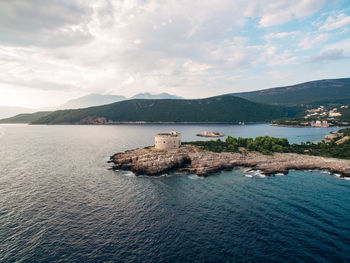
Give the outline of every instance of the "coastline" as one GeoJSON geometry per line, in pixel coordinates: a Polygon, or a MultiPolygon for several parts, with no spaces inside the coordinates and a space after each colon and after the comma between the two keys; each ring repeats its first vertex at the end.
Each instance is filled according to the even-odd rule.
{"type": "Polygon", "coordinates": [[[210,135],[201,134],[197,134],[195,135],[199,137],[212,138],[216,138],[225,137],[225,135],[224,134],[210,135]]]}
{"type": "Polygon", "coordinates": [[[207,176],[222,171],[226,171],[241,167],[246,167],[255,170],[260,170],[262,174],[269,176],[281,173],[287,175],[289,170],[326,170],[332,173],[340,174],[340,177],[350,177],[350,160],[331,158],[290,153],[275,153],[272,155],[264,155],[256,152],[238,153],[233,153],[227,152],[217,153],[203,150],[195,146],[186,145],[176,149],[166,150],[157,150],[152,147],[143,148],[117,153],[110,157],[110,163],[114,164],[111,169],[131,171],[136,175],[151,175],[155,176],[163,174],[169,171],[176,171],[189,174],[193,173],[199,176],[207,176]]]}
{"type": "MultiPolygon", "coordinates": [[[[85,123],[77,122],[55,123],[24,123],[22,124],[37,125],[200,125],[198,124],[209,125],[211,124],[216,125],[240,125],[239,122],[195,122],[191,121],[179,122],[165,122],[157,121],[153,122],[143,121],[119,121],[121,122],[117,122],[95,123],[85,123]]],[[[272,122],[246,122],[245,125],[254,124],[268,124],[272,122]]]]}
{"type": "Polygon", "coordinates": [[[310,126],[294,125],[277,124],[271,123],[273,124],[269,124],[272,126],[279,127],[283,127],[300,128],[345,128],[349,127],[348,125],[344,126],[334,125],[336,126],[324,127],[310,126]]]}

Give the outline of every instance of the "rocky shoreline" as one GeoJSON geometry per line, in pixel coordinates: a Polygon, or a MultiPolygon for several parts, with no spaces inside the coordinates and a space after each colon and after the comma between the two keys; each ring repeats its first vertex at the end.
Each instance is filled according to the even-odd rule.
{"type": "Polygon", "coordinates": [[[256,170],[260,170],[263,174],[268,176],[280,173],[287,174],[289,170],[311,170],[315,169],[324,170],[338,174],[342,177],[350,177],[350,160],[339,159],[305,155],[290,153],[276,153],[272,155],[263,155],[257,152],[235,153],[227,153],[229,152],[217,153],[203,150],[195,146],[187,145],[177,149],[165,150],[157,150],[153,147],[124,151],[126,152],[117,153],[110,157],[110,163],[113,163],[112,170],[122,170],[131,171],[136,175],[160,175],[173,170],[183,173],[192,173],[201,176],[207,176],[225,170],[230,170],[240,167],[247,167],[256,170]]]}

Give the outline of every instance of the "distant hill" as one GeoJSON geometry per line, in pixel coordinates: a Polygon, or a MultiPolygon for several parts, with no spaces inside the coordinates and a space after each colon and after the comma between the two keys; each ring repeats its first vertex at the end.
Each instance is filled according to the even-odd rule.
{"type": "Polygon", "coordinates": [[[130,98],[131,99],[183,99],[183,97],[178,96],[169,94],[167,93],[163,93],[152,95],[154,94],[146,93],[139,93],[130,98]]]}
{"type": "Polygon", "coordinates": [[[35,112],[35,109],[28,108],[22,107],[3,106],[0,106],[0,119],[5,118],[11,117],[18,114],[26,112],[29,113],[35,112]]]}
{"type": "Polygon", "coordinates": [[[18,114],[18,115],[8,118],[2,119],[1,118],[0,123],[13,123],[11,124],[18,123],[29,123],[50,113],[49,111],[45,111],[41,112],[30,113],[18,114]]]}
{"type": "Polygon", "coordinates": [[[60,106],[59,109],[73,109],[84,108],[93,106],[97,106],[109,104],[125,100],[132,99],[181,99],[181,97],[180,97],[166,93],[156,94],[155,95],[148,93],[140,93],[130,98],[118,95],[107,95],[97,94],[93,93],[95,94],[90,94],[76,99],[70,100],[66,103],[60,106]]]}
{"type": "Polygon", "coordinates": [[[32,124],[51,124],[74,123],[92,123],[109,120],[117,122],[123,121],[138,122],[136,121],[155,122],[233,122],[244,121],[248,122],[269,121],[279,118],[295,116],[299,111],[295,108],[267,105],[256,103],[240,98],[232,96],[220,96],[203,99],[191,100],[171,100],[167,99],[155,100],[134,99],[101,106],[72,110],[61,110],[50,113],[50,114],[32,122],[32,124]]]}
{"type": "Polygon", "coordinates": [[[237,93],[232,93],[231,95],[243,98],[251,101],[268,104],[277,105],[283,105],[292,106],[304,104],[312,105],[333,104],[331,103],[350,104],[350,78],[344,78],[342,79],[332,79],[312,81],[290,86],[274,88],[249,92],[237,93]]]}
{"type": "Polygon", "coordinates": [[[91,94],[74,99],[70,100],[66,103],[60,106],[59,109],[71,109],[84,108],[88,107],[101,105],[108,104],[124,100],[128,99],[127,98],[123,96],[115,95],[105,95],[97,94],[93,93],[95,94],[91,94]]]}

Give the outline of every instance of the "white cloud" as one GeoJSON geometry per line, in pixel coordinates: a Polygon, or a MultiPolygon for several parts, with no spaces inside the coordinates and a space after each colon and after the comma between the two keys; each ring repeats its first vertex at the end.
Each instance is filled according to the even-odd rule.
{"type": "MultiPolygon", "coordinates": [[[[252,66],[259,56],[259,50],[255,47],[246,44],[246,39],[237,37],[232,38],[231,34],[240,28],[244,23],[245,17],[238,7],[248,8],[249,4],[241,2],[233,3],[229,1],[210,1],[206,3],[199,1],[192,1],[189,8],[187,1],[182,3],[150,1],[142,3],[138,1],[98,1],[87,7],[89,15],[88,19],[84,16],[85,23],[81,24],[79,19],[66,23],[64,18],[56,18],[61,22],[53,25],[51,33],[47,31],[43,34],[44,38],[40,38],[41,44],[34,40],[29,47],[25,42],[21,51],[15,49],[13,53],[26,58],[17,60],[16,68],[26,72],[12,72],[12,66],[7,64],[2,67],[3,81],[14,85],[17,78],[19,86],[35,87],[35,83],[39,83],[38,77],[42,84],[38,85],[38,89],[65,89],[77,88],[82,90],[101,91],[114,89],[114,93],[125,92],[135,93],[144,89],[154,89],[153,85],[158,85],[157,77],[204,73],[211,69],[218,73],[227,70],[243,70],[252,66]],[[83,28],[84,32],[88,32],[92,39],[80,45],[67,46],[59,43],[65,37],[60,37],[59,32],[64,31],[67,26],[72,30],[79,30],[83,28]],[[48,46],[53,39],[55,40],[52,47],[48,46]],[[134,76],[134,81],[130,82],[130,76],[134,76]]],[[[42,30],[32,29],[32,34],[41,33],[48,28],[44,27],[42,30]]],[[[18,32],[20,28],[12,28],[18,32]]],[[[75,11],[81,11],[76,6],[75,11]]],[[[43,20],[52,18],[42,17],[43,20]]]]}
{"type": "Polygon", "coordinates": [[[299,32],[281,32],[277,33],[271,33],[264,35],[264,38],[267,39],[279,39],[291,36],[294,36],[299,34],[299,32]]]}
{"type": "Polygon", "coordinates": [[[134,82],[135,80],[132,76],[128,76],[130,77],[125,81],[121,84],[123,85],[128,85],[134,82]]]}
{"type": "Polygon", "coordinates": [[[325,22],[320,28],[321,31],[329,31],[341,28],[349,24],[350,24],[350,16],[348,16],[344,14],[339,14],[339,15],[335,17],[331,16],[328,17],[325,22]]]}
{"type": "Polygon", "coordinates": [[[324,0],[300,0],[296,1],[271,1],[265,2],[261,12],[261,18],[259,23],[263,27],[278,25],[292,20],[296,18],[300,18],[308,16],[313,14],[322,8],[325,2],[324,0]]]}
{"type": "Polygon", "coordinates": [[[55,46],[81,44],[91,40],[91,36],[86,26],[90,18],[90,7],[80,0],[76,1],[62,1],[54,0],[50,1],[40,0],[33,0],[29,1],[19,0],[12,0],[10,1],[0,1],[0,26],[1,44],[23,46],[27,45],[44,46],[55,46]]]}
{"type": "Polygon", "coordinates": [[[72,88],[79,88],[75,85],[78,83],[74,80],[74,73],[66,67],[66,65],[58,63],[55,61],[46,59],[35,52],[31,52],[26,48],[13,48],[0,46],[0,77],[1,83],[17,86],[43,90],[68,90],[72,88]],[[64,74],[65,78],[62,80],[60,74],[64,74]],[[53,74],[56,70],[59,74],[53,74]]]}
{"type": "Polygon", "coordinates": [[[317,64],[322,64],[333,61],[347,59],[346,55],[345,57],[344,54],[344,50],[340,49],[331,49],[323,52],[319,55],[311,57],[308,61],[308,63],[317,64]]]}
{"type": "Polygon", "coordinates": [[[271,65],[269,66],[286,65],[297,64],[299,59],[295,56],[293,56],[292,51],[288,50],[279,51],[277,47],[269,43],[263,48],[267,51],[265,51],[265,58],[266,64],[271,65]]]}
{"type": "MultiPolygon", "coordinates": [[[[278,28],[267,29],[262,27],[276,26],[292,20],[315,14],[324,4],[324,0],[281,0],[277,1],[265,0],[233,0],[185,1],[129,0],[125,1],[113,0],[54,0],[50,1],[40,0],[27,1],[21,0],[0,1],[0,74],[0,84],[45,92],[54,91],[85,93],[93,92],[118,94],[127,96],[146,91],[157,93],[164,91],[171,92],[190,97],[196,97],[200,94],[216,94],[217,88],[228,89],[245,73],[262,65],[267,68],[272,66],[291,65],[298,63],[299,59],[292,46],[275,46],[270,43],[274,40],[298,36],[305,33],[298,30],[288,32],[278,32],[278,28]],[[255,41],[255,32],[260,37],[265,31],[278,33],[265,34],[264,38],[255,41]]],[[[300,45],[306,48],[326,40],[327,33],[318,37],[310,38],[300,45]]]]}
{"type": "Polygon", "coordinates": [[[191,60],[188,60],[183,64],[184,68],[185,68],[191,73],[201,74],[206,73],[213,67],[207,64],[204,64],[196,63],[191,60]]]}
{"type": "Polygon", "coordinates": [[[320,34],[315,37],[312,37],[308,36],[301,41],[298,45],[299,46],[305,49],[309,49],[313,47],[315,45],[319,44],[328,40],[329,38],[329,34],[320,34]]]}
{"type": "Polygon", "coordinates": [[[293,75],[289,72],[282,72],[278,70],[274,70],[276,71],[269,71],[268,74],[273,78],[271,79],[283,80],[288,78],[292,76],[293,75]]]}
{"type": "Polygon", "coordinates": [[[350,38],[347,38],[342,40],[325,46],[325,49],[340,49],[345,51],[346,52],[350,52],[350,38]]]}

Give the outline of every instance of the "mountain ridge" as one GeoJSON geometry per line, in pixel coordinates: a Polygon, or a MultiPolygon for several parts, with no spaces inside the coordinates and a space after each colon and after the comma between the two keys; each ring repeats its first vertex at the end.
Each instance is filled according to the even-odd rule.
{"type": "Polygon", "coordinates": [[[238,97],[224,95],[202,99],[196,99],[192,100],[186,99],[168,99],[158,100],[136,99],[117,102],[112,104],[72,110],[62,110],[53,112],[46,116],[32,122],[32,124],[62,124],[66,123],[83,124],[88,124],[112,122],[233,122],[244,121],[249,122],[270,121],[277,118],[294,116],[298,113],[297,109],[292,108],[255,103],[238,97]]]}
{"type": "Polygon", "coordinates": [[[12,124],[19,123],[17,124],[24,123],[29,123],[37,119],[47,115],[52,112],[48,111],[38,111],[40,112],[28,113],[24,113],[16,115],[12,117],[1,119],[0,118],[0,123],[5,123],[12,124]]]}
{"type": "Polygon", "coordinates": [[[93,93],[74,99],[68,101],[62,105],[57,108],[59,109],[71,109],[84,108],[88,107],[104,105],[113,103],[126,100],[135,99],[182,99],[182,97],[170,94],[164,92],[159,94],[152,94],[147,92],[145,93],[139,93],[129,98],[121,95],[113,95],[109,94],[103,95],[104,94],[93,93]]]}
{"type": "MultiPolygon", "coordinates": [[[[125,102],[116,106],[117,102],[100,106],[96,106],[81,108],[77,112],[72,109],[55,111],[49,114],[51,117],[41,116],[37,123],[51,123],[80,123],[84,118],[85,123],[93,122],[95,118],[102,117],[112,121],[121,122],[127,121],[134,122],[140,121],[159,122],[188,122],[212,122],[222,121],[226,122],[239,121],[270,121],[274,117],[278,118],[291,117],[301,112],[307,106],[334,104],[350,104],[350,78],[342,78],[340,79],[332,79],[318,80],[301,83],[294,85],[260,90],[249,92],[233,93],[202,99],[197,99],[187,100],[177,96],[164,93],[153,95],[149,93],[139,93],[132,97],[134,99],[127,99],[123,96],[113,95],[115,99],[119,98],[124,100],[118,102],[125,102]],[[223,98],[225,97],[233,97],[237,105],[224,99],[225,105],[221,106],[215,98],[223,98]],[[159,99],[159,96],[170,96],[170,99],[159,99]],[[215,105],[215,107],[204,107],[205,104],[215,105]],[[271,116],[266,115],[268,109],[272,112],[271,116]],[[223,107],[230,109],[232,116],[223,107]],[[252,112],[249,108],[255,108],[258,111],[252,112]],[[156,99],[149,99],[149,95],[158,98],[156,99]],[[279,106],[276,108],[270,108],[267,106],[279,106]],[[259,116],[261,109],[264,114],[259,116]],[[113,109],[114,105],[119,109],[113,109]],[[109,112],[104,111],[100,109],[108,110],[109,112]],[[147,112],[146,116],[142,111],[147,112]],[[277,110],[280,114],[275,114],[277,110]],[[224,115],[221,119],[220,114],[224,115]],[[253,118],[255,114],[257,118],[253,118]],[[243,100],[236,100],[239,98],[243,100]]],[[[7,121],[14,122],[25,119],[36,124],[35,113],[24,116],[15,116],[15,119],[8,118],[7,121]]]]}
{"type": "Polygon", "coordinates": [[[35,109],[23,107],[12,106],[8,106],[0,105],[0,119],[7,118],[9,118],[15,115],[20,114],[24,112],[32,113],[35,112],[35,109]]]}
{"type": "Polygon", "coordinates": [[[350,78],[342,78],[338,79],[327,79],[310,81],[293,85],[247,92],[231,93],[229,95],[240,97],[255,102],[276,105],[292,106],[309,105],[317,105],[337,103],[350,103],[350,78]]]}

